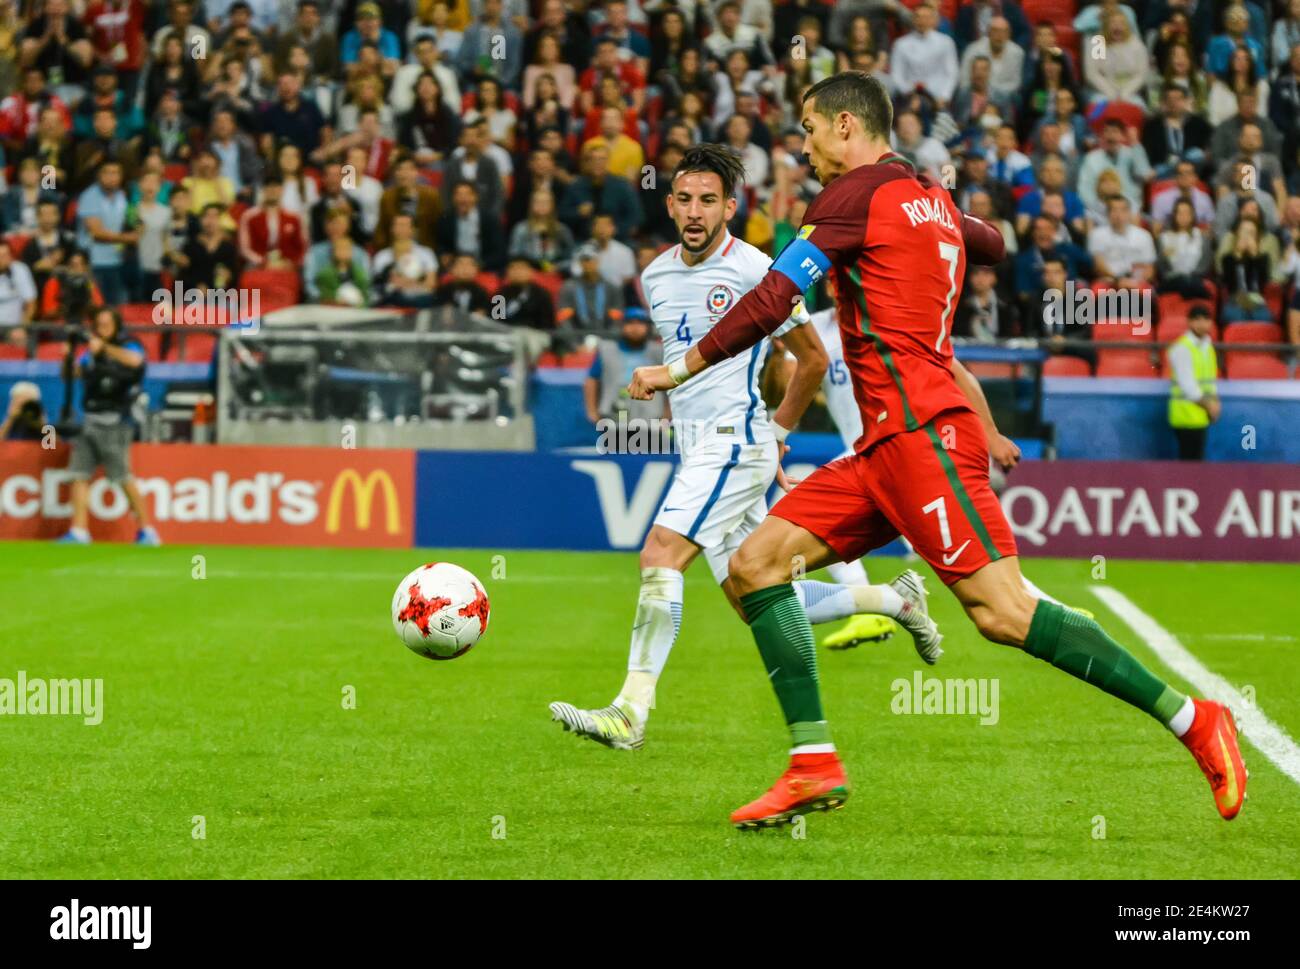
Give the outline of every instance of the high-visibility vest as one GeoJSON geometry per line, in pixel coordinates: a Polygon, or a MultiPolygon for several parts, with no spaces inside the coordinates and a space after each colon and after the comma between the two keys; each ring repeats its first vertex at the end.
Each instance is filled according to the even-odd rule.
{"type": "MultiPolygon", "coordinates": [[[[1194,376],[1204,395],[1217,395],[1217,357],[1213,345],[1207,342],[1204,347],[1187,331],[1174,344],[1184,344],[1190,352],[1194,376]]],[[[1175,428],[1184,429],[1206,428],[1210,423],[1209,415],[1198,403],[1187,400],[1175,375],[1171,373],[1171,392],[1168,411],[1170,425],[1175,428]]]]}

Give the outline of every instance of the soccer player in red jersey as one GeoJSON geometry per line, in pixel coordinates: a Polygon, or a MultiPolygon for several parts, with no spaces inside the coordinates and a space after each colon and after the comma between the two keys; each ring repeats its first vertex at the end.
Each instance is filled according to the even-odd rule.
{"type": "Polygon", "coordinates": [[[1235,818],[1244,800],[1246,779],[1231,713],[1218,703],[1183,696],[1155,676],[1090,618],[1030,594],[1021,577],[1014,538],[989,481],[989,444],[980,420],[957,381],[949,328],[961,291],[968,254],[979,264],[995,264],[1005,253],[999,231],[958,211],[947,192],[888,148],[893,108],[881,83],[863,72],[843,72],[811,86],[803,101],[804,150],[825,188],[807,209],[803,225],[756,288],[745,294],[709,334],[672,366],[638,368],[629,387],[632,397],[646,399],[755,344],[788,318],[791,304],[826,273],[833,273],[844,353],[865,429],[852,454],[820,468],[785,496],[731,558],[729,571],[792,735],[791,765],[767,793],[731,815],[739,828],[786,823],[798,815],[841,805],[849,789],[822,710],[811,628],[790,583],[794,562],[811,571],[833,561],[850,561],[902,534],[950,588],[985,639],[1022,649],[1152,715],[1183,740],[1206,775],[1222,818],[1235,818]]]}

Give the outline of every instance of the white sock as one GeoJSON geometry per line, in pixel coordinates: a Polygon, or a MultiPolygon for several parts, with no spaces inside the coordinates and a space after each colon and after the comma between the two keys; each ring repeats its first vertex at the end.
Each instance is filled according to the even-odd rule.
{"type": "Polygon", "coordinates": [[[1192,725],[1195,715],[1195,707],[1192,699],[1189,695],[1185,700],[1184,704],[1169,722],[1167,726],[1174,735],[1178,737],[1185,735],[1192,725]]]}
{"type": "Polygon", "coordinates": [[[856,585],[850,586],[807,580],[792,583],[810,622],[814,625],[843,619],[862,613],[872,613],[897,618],[906,603],[889,585],[856,585]]]}
{"type": "Polygon", "coordinates": [[[654,705],[655,688],[680,629],[683,594],[683,573],[673,569],[656,567],[642,570],[642,582],[631,635],[627,679],[614,703],[639,720],[645,720],[654,705]]]}
{"type": "Polygon", "coordinates": [[[1022,581],[1024,586],[1029,593],[1036,598],[1061,605],[1059,601],[1043,591],[1027,578],[1022,575],[1022,581]]]}
{"type": "Polygon", "coordinates": [[[827,570],[834,582],[841,585],[858,586],[864,586],[868,584],[868,576],[860,558],[859,559],[852,562],[843,563],[839,562],[833,563],[827,566],[827,570]]]}
{"type": "Polygon", "coordinates": [[[69,534],[79,540],[86,541],[90,540],[90,532],[86,529],[75,527],[69,527],[69,534]]]}

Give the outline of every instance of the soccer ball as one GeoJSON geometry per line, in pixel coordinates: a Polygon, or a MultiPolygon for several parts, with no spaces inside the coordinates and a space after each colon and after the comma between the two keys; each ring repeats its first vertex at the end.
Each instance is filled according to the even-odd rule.
{"type": "Polygon", "coordinates": [[[392,599],[392,617],[395,630],[404,644],[415,653],[433,660],[446,660],[461,656],[477,643],[487,628],[490,611],[489,601],[481,583],[467,570],[449,563],[430,563],[417,568],[401,581],[392,599]]]}

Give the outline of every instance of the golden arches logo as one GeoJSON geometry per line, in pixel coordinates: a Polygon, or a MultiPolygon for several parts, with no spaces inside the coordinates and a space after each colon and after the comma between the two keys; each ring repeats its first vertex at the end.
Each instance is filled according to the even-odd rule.
{"type": "Polygon", "coordinates": [[[385,505],[385,528],[388,534],[395,535],[400,532],[400,510],[395,486],[388,472],[381,470],[373,470],[363,479],[355,469],[348,468],[339,474],[332,486],[327,507],[325,528],[328,534],[336,534],[340,528],[344,494],[350,490],[354,501],[354,520],[358,531],[369,531],[375,490],[381,487],[385,505]]]}

